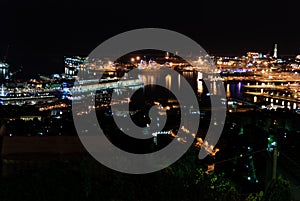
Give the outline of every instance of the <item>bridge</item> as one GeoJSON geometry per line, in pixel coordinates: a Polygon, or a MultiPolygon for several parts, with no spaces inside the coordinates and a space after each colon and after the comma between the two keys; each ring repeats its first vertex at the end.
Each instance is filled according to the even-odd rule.
{"type": "Polygon", "coordinates": [[[98,90],[105,89],[110,89],[128,87],[140,86],[144,85],[144,83],[138,79],[131,79],[125,80],[112,80],[111,81],[106,83],[100,82],[98,81],[100,80],[87,80],[79,81],[76,86],[76,83],[72,89],[72,92],[85,92],[98,90]]]}

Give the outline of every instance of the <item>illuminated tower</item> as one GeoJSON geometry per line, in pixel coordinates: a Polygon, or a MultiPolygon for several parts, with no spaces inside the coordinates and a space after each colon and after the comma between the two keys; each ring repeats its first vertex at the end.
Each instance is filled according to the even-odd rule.
{"type": "Polygon", "coordinates": [[[274,58],[278,59],[277,58],[277,44],[275,44],[273,57],[274,58]]]}

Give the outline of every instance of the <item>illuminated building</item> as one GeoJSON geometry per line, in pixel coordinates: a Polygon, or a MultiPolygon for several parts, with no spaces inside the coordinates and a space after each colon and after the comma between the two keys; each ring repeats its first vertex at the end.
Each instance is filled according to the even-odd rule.
{"type": "Polygon", "coordinates": [[[255,58],[253,59],[258,58],[259,58],[260,54],[261,53],[255,52],[247,52],[247,57],[250,58],[255,58]]]}
{"type": "Polygon", "coordinates": [[[267,55],[261,54],[263,53],[255,52],[247,52],[246,54],[248,62],[255,62],[256,60],[263,59],[267,58],[267,55]]]}
{"type": "Polygon", "coordinates": [[[68,76],[76,76],[80,69],[83,69],[84,65],[84,64],[87,60],[86,57],[75,56],[71,57],[66,57],[65,55],[64,60],[65,70],[65,74],[68,76]]]}
{"type": "Polygon", "coordinates": [[[39,121],[43,120],[42,119],[42,117],[40,116],[20,116],[20,119],[24,121],[34,121],[36,119],[39,121]]]}
{"type": "Polygon", "coordinates": [[[0,62],[0,80],[2,81],[9,78],[9,65],[6,63],[0,62]]]}
{"type": "Polygon", "coordinates": [[[277,52],[277,44],[275,44],[274,51],[273,58],[276,58],[277,60],[277,55],[278,57],[277,52]]]}
{"type": "Polygon", "coordinates": [[[96,94],[95,99],[96,104],[100,105],[101,106],[109,106],[109,105],[111,102],[112,97],[113,89],[106,89],[102,90],[98,90],[96,94]]]}
{"type": "Polygon", "coordinates": [[[221,58],[216,58],[215,61],[216,65],[218,69],[226,70],[230,70],[240,68],[242,68],[246,66],[246,63],[244,59],[235,57],[236,58],[224,57],[219,57],[221,58]]]}

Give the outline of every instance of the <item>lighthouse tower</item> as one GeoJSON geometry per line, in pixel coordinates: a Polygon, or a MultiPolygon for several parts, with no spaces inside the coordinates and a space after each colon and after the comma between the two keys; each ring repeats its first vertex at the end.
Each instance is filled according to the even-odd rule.
{"type": "Polygon", "coordinates": [[[275,44],[274,51],[273,58],[277,59],[277,44],[275,44]]]}

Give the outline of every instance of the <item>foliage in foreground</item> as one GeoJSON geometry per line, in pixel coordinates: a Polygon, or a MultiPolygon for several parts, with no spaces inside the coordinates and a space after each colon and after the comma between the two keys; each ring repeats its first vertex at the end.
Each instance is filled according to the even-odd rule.
{"type": "Polygon", "coordinates": [[[18,165],[16,170],[19,174],[1,179],[0,186],[0,200],[3,201],[30,201],[48,201],[52,200],[59,201],[64,201],[69,200],[76,201],[83,200],[96,201],[100,200],[109,201],[133,201],[137,200],[142,201],[176,200],[185,201],[214,200],[229,201],[273,201],[290,200],[289,183],[285,180],[281,178],[271,182],[265,194],[261,192],[259,193],[253,193],[247,196],[239,194],[234,185],[224,174],[220,173],[207,174],[197,161],[193,151],[191,151],[173,165],[158,172],[142,175],[132,175],[120,173],[109,169],[101,165],[91,158],[86,157],[69,160],[62,159],[51,162],[38,168],[29,168],[25,165],[18,165]]]}

